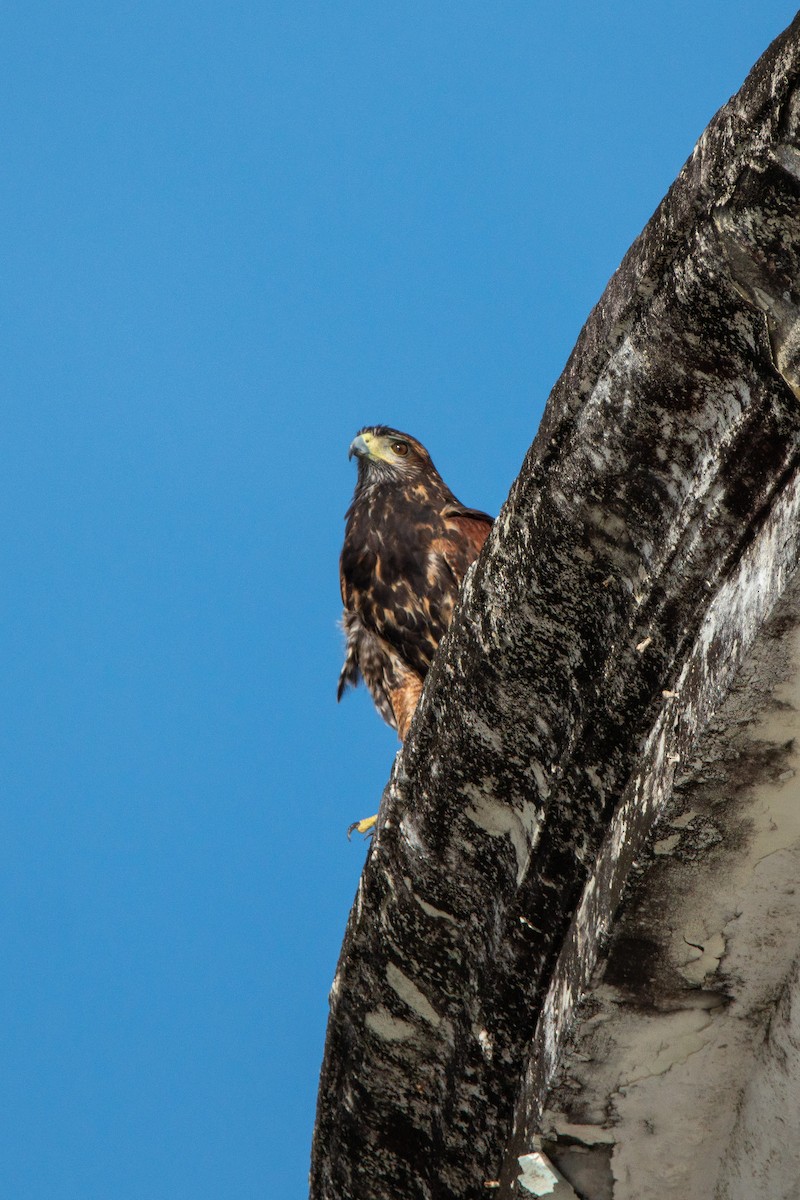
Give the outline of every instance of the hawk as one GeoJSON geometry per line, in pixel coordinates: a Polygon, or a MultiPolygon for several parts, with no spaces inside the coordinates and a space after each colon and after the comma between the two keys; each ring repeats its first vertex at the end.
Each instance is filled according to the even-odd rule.
{"type": "MultiPolygon", "coordinates": [[[[490,531],[492,518],[484,512],[463,506],[444,483],[424,446],[411,436],[383,425],[362,428],[350,445],[349,456],[358,459],[358,477],[353,500],[347,512],[345,538],[339,567],[347,651],[339,680],[337,698],[362,677],[381,716],[397,730],[401,741],[405,740],[434,652],[450,623],[466,571],[478,555],[490,531]]],[[[356,824],[363,833],[376,822],[374,816],[356,824]]]]}

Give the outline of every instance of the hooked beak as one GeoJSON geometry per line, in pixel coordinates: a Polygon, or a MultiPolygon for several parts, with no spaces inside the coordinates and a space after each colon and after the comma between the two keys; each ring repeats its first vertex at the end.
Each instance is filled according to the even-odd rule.
{"type": "Polygon", "coordinates": [[[368,443],[364,435],[359,434],[352,442],[349,448],[348,457],[350,460],[354,455],[360,458],[369,456],[370,451],[368,443]]]}

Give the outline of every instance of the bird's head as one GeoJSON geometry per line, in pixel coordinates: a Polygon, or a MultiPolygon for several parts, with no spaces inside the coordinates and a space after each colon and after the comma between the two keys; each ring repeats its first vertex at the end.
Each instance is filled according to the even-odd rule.
{"type": "Polygon", "coordinates": [[[356,436],[349,447],[349,458],[355,456],[358,461],[359,483],[369,483],[385,480],[406,480],[432,468],[430,456],[422,444],[409,435],[385,426],[364,427],[356,436]]]}

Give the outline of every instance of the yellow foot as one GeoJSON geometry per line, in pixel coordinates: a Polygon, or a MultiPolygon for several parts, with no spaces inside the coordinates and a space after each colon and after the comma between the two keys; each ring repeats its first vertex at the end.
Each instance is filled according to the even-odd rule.
{"type": "Polygon", "coordinates": [[[352,832],[355,830],[362,834],[373,832],[377,821],[377,813],[375,815],[356,822],[350,825],[347,832],[348,839],[350,839],[352,832]]]}

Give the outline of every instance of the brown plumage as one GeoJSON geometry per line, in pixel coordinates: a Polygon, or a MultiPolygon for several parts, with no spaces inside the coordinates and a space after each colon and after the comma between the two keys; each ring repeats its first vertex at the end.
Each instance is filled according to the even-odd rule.
{"type": "Polygon", "coordinates": [[[493,520],[486,513],[464,507],[443,482],[424,447],[413,437],[384,426],[362,428],[349,449],[358,459],[358,479],[352,504],[346,515],[346,533],[339,567],[344,612],[343,623],[347,639],[346,655],[339,681],[338,698],[362,676],[382,717],[405,739],[432,657],[452,617],[464,576],[488,536],[493,520]]]}

